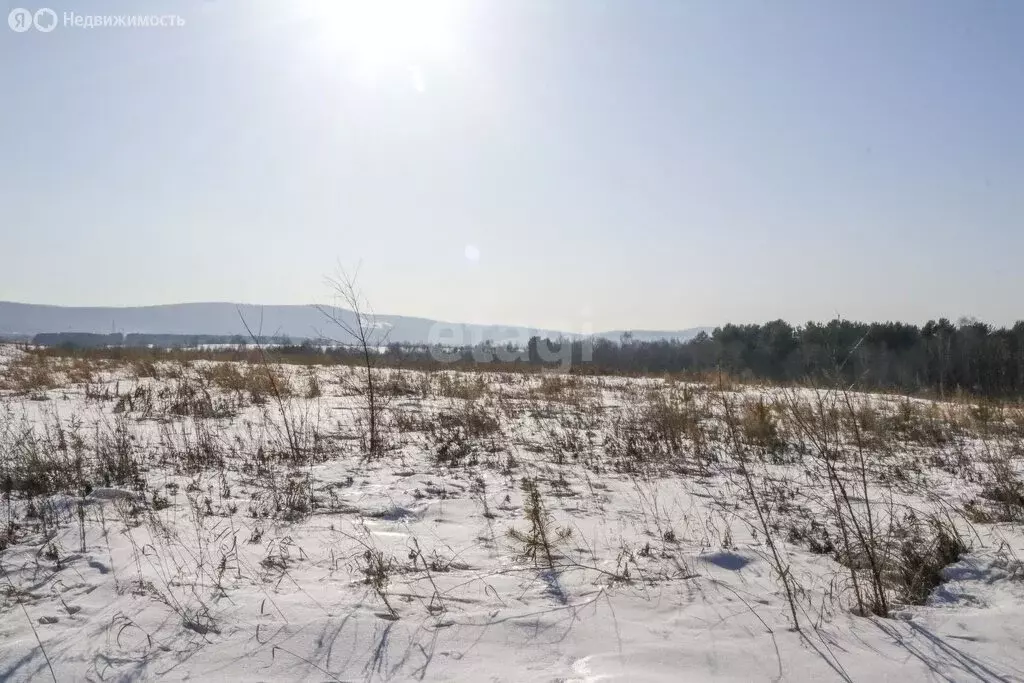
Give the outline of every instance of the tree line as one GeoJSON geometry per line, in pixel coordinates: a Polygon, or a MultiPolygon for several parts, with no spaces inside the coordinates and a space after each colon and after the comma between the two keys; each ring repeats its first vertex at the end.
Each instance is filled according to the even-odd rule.
{"type": "MultiPolygon", "coordinates": [[[[955,324],[944,318],[921,326],[897,322],[867,323],[836,319],[829,322],[794,326],[780,319],[763,324],[725,325],[687,340],[638,341],[625,334],[620,340],[531,338],[525,348],[487,343],[469,347],[445,347],[391,343],[373,350],[383,364],[422,367],[464,367],[484,365],[530,368],[558,368],[589,374],[722,372],[740,379],[788,383],[809,381],[821,384],[942,395],[960,392],[986,397],[1024,397],[1024,320],[1009,328],[998,328],[967,318],[955,324]]],[[[37,345],[77,347],[122,346],[186,347],[221,343],[245,345],[246,338],[196,335],[92,335],[64,333],[38,336],[32,341],[37,345]]],[[[274,345],[274,356],[319,356],[324,359],[352,363],[363,351],[309,339],[299,346],[284,336],[259,340],[274,345]]]]}
{"type": "Polygon", "coordinates": [[[744,378],[784,382],[809,381],[862,388],[943,394],[960,391],[986,397],[1024,396],[1024,320],[1009,328],[996,328],[975,320],[962,320],[956,326],[945,318],[920,326],[898,322],[866,323],[837,319],[824,324],[811,322],[797,328],[780,319],[763,324],[722,326],[685,342],[635,342],[627,338],[616,344],[594,342],[592,365],[597,369],[642,370],[648,372],[722,371],[744,378]]]}
{"type": "MultiPolygon", "coordinates": [[[[545,367],[565,366],[568,359],[573,372],[604,374],[627,373],[704,373],[720,371],[741,379],[788,383],[808,381],[826,385],[944,395],[960,391],[984,397],[1024,397],[1024,320],[1007,329],[964,318],[957,325],[944,318],[921,326],[897,322],[867,323],[836,319],[829,322],[794,326],[780,319],[763,324],[725,325],[687,340],[638,341],[627,334],[617,341],[602,339],[552,339],[533,337],[514,363],[545,367]]],[[[391,345],[387,353],[409,360],[430,358],[429,348],[391,345]]],[[[488,358],[493,347],[482,351],[479,346],[461,349],[456,361],[461,364],[478,363],[480,358],[488,358]]]]}
{"type": "MultiPolygon", "coordinates": [[[[32,337],[31,344],[36,346],[59,347],[82,349],[113,347],[125,347],[194,348],[206,345],[225,345],[244,346],[254,341],[251,337],[243,335],[188,335],[184,334],[118,333],[103,334],[78,332],[61,332],[59,333],[39,333],[32,337]]],[[[262,336],[255,340],[262,344],[275,345],[292,345],[292,338],[285,336],[262,336]]]]}

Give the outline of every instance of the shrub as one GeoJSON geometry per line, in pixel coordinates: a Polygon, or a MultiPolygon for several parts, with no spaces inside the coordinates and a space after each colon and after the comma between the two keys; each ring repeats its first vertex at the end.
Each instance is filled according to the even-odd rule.
{"type": "Polygon", "coordinates": [[[751,402],[744,405],[740,420],[740,425],[744,439],[749,444],[761,449],[766,453],[777,454],[782,452],[785,448],[785,441],[781,438],[776,417],[771,407],[762,397],[755,402],[751,402]]]}
{"type": "Polygon", "coordinates": [[[497,418],[482,405],[472,401],[439,413],[432,422],[426,423],[426,437],[438,462],[451,466],[458,466],[467,458],[478,453],[485,445],[492,451],[494,443],[483,443],[500,433],[500,424],[497,418]]]}
{"type": "Polygon", "coordinates": [[[917,605],[924,604],[934,588],[942,582],[942,571],[945,567],[958,561],[961,555],[967,550],[961,538],[951,524],[938,518],[933,518],[924,523],[911,516],[908,521],[905,537],[900,544],[893,579],[898,598],[905,603],[917,605]]]}

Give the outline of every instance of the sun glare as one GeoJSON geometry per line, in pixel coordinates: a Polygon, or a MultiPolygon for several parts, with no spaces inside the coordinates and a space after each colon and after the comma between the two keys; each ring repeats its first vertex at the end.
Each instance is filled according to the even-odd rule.
{"type": "Polygon", "coordinates": [[[453,49],[456,19],[455,3],[449,0],[311,0],[310,13],[324,40],[339,50],[370,66],[399,65],[410,67],[423,61],[442,57],[453,49]]]}

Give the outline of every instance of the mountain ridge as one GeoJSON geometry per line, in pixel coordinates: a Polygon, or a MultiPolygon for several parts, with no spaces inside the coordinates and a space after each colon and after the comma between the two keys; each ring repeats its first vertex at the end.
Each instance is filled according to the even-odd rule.
{"type": "MultiPolygon", "coordinates": [[[[29,336],[37,334],[67,332],[104,334],[109,332],[157,334],[216,335],[248,335],[246,324],[254,334],[288,336],[299,339],[333,335],[325,334],[338,328],[323,315],[319,306],[311,304],[281,305],[240,304],[228,302],[195,302],[141,306],[66,306],[0,301],[0,336],[29,336]]],[[[487,340],[495,342],[524,341],[531,336],[580,338],[590,336],[618,341],[627,330],[600,332],[589,335],[518,325],[490,325],[442,321],[424,317],[377,314],[376,320],[389,330],[388,341],[404,343],[441,343],[454,345],[473,344],[487,340]]],[[[697,327],[677,330],[629,330],[635,340],[688,339],[711,328],[697,327]]],[[[354,314],[346,309],[332,307],[346,323],[355,322],[354,314]]]]}

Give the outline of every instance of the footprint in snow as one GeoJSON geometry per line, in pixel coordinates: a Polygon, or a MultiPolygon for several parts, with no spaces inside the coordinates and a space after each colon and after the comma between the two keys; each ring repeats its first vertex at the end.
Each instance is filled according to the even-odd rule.
{"type": "Polygon", "coordinates": [[[699,558],[706,562],[727,570],[734,571],[740,571],[750,563],[750,559],[737,553],[726,551],[717,552],[701,555],[699,558]]]}
{"type": "Polygon", "coordinates": [[[95,489],[89,494],[87,498],[92,501],[111,501],[124,499],[131,500],[138,500],[139,496],[137,493],[123,489],[108,487],[100,487],[95,489]]]}
{"type": "Polygon", "coordinates": [[[386,521],[401,521],[407,519],[419,519],[425,510],[425,506],[418,508],[409,508],[398,505],[389,505],[385,507],[366,511],[362,514],[368,518],[386,521]]]}
{"type": "Polygon", "coordinates": [[[573,662],[572,667],[573,674],[571,678],[563,679],[566,683],[592,683],[609,678],[609,676],[601,675],[596,675],[592,672],[589,661],[592,656],[586,656],[573,662]]]}

